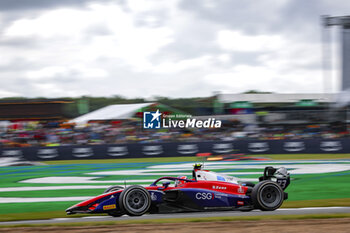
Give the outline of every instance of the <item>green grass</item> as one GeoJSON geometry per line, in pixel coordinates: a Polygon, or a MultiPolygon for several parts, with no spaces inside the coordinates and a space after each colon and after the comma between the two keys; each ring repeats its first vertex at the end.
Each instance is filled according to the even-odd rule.
{"type": "MultiPolygon", "coordinates": [[[[34,166],[12,167],[0,167],[0,174],[1,180],[0,187],[24,187],[32,186],[36,187],[49,186],[77,185],[79,184],[59,184],[21,183],[22,179],[37,178],[48,176],[80,176],[89,177],[90,172],[136,169],[144,169],[150,166],[171,163],[192,162],[197,161],[197,157],[173,157],[171,158],[153,158],[98,160],[51,161],[46,163],[50,165],[34,166]]],[[[293,175],[291,184],[286,191],[289,193],[289,199],[283,203],[283,208],[327,206],[350,206],[350,185],[348,185],[350,178],[350,171],[313,174],[293,175]]],[[[0,221],[7,221],[29,219],[41,219],[61,217],[66,217],[64,210],[79,201],[68,201],[66,202],[48,202],[26,203],[14,203],[0,204],[0,221]]],[[[16,191],[0,192],[0,197],[57,197],[80,196],[94,196],[100,194],[105,188],[99,189],[54,190],[32,191],[16,191]]],[[[263,155],[261,156],[277,160],[307,159],[311,160],[318,159],[350,159],[350,154],[326,154],[322,155],[304,154],[302,155],[263,155]]],[[[111,184],[97,184],[100,185],[113,185],[115,180],[142,179],[157,179],[160,175],[154,175],[140,176],[120,175],[113,175],[101,176],[95,181],[111,181],[111,184]]],[[[242,171],[257,172],[262,172],[261,169],[243,169],[218,169],[214,171],[225,173],[231,171],[238,172],[242,171]]],[[[244,178],[257,178],[259,175],[245,175],[244,178]]]]}
{"type": "Polygon", "coordinates": [[[331,199],[350,198],[350,185],[348,184],[350,180],[350,174],[348,170],[344,172],[340,172],[323,174],[312,174],[296,175],[292,176],[293,180],[292,179],[290,186],[286,190],[289,194],[289,201],[314,200],[325,199],[323,200],[331,199]]]}
{"type": "MultiPolygon", "coordinates": [[[[50,207],[47,205],[44,212],[42,208],[41,211],[33,212],[22,212],[16,213],[0,214],[0,221],[11,221],[30,220],[50,219],[52,218],[66,218],[67,216],[65,212],[60,210],[50,211],[50,207]]],[[[92,216],[90,215],[86,215],[80,214],[78,215],[72,215],[69,217],[75,217],[92,216]]],[[[25,207],[25,204],[20,206],[25,207]]]]}
{"type": "MultiPolygon", "coordinates": [[[[1,204],[2,208],[9,210],[18,210],[15,212],[3,214],[0,214],[0,221],[7,221],[32,220],[43,219],[60,218],[67,217],[66,213],[63,211],[67,208],[76,203],[77,202],[61,202],[57,203],[36,203],[37,209],[33,210],[30,212],[22,212],[26,209],[31,209],[32,206],[31,203],[7,204],[1,204]],[[61,210],[57,210],[58,207],[61,210]]],[[[345,198],[343,199],[314,200],[300,201],[285,201],[281,208],[289,208],[312,207],[317,207],[340,206],[350,206],[350,198],[345,198]]],[[[90,215],[79,214],[75,215],[71,215],[68,217],[73,217],[92,216],[90,215]]],[[[100,215],[105,215],[104,213],[100,215]]]]}
{"type": "MultiPolygon", "coordinates": [[[[151,163],[174,162],[202,162],[204,157],[187,156],[189,157],[172,157],[150,158],[141,158],[119,159],[107,159],[85,160],[66,160],[48,161],[42,162],[49,165],[77,164],[89,164],[112,163],[151,163]]],[[[265,155],[248,155],[246,156],[259,157],[263,157],[274,160],[307,160],[312,159],[310,160],[317,159],[350,159],[350,154],[269,154],[265,155]]]]}
{"type": "Polygon", "coordinates": [[[56,197],[58,196],[63,197],[68,196],[66,197],[75,196],[96,196],[102,193],[105,189],[106,188],[102,188],[100,189],[85,189],[65,190],[55,190],[35,191],[31,191],[11,192],[1,192],[0,195],[2,197],[24,197],[22,198],[29,197],[56,197]]]}
{"type": "Polygon", "coordinates": [[[188,157],[168,157],[148,158],[140,158],[120,159],[106,159],[86,160],[64,160],[50,161],[46,161],[43,163],[50,165],[71,164],[89,164],[110,163],[156,163],[177,162],[187,162],[196,161],[199,159],[198,158],[194,156],[188,157]]]}
{"type": "Polygon", "coordinates": [[[50,202],[26,203],[4,203],[0,205],[2,210],[0,216],[0,221],[6,221],[4,220],[10,216],[20,219],[37,219],[36,216],[42,217],[45,219],[59,217],[63,217],[63,216],[67,217],[67,216],[64,210],[77,203],[77,201],[72,201],[68,202],[54,202],[50,203],[50,202]]]}
{"type": "Polygon", "coordinates": [[[303,200],[289,201],[289,200],[284,202],[281,208],[293,208],[312,207],[323,207],[342,206],[346,206],[344,207],[350,206],[350,196],[349,198],[329,199],[323,199],[307,200],[303,200]]]}

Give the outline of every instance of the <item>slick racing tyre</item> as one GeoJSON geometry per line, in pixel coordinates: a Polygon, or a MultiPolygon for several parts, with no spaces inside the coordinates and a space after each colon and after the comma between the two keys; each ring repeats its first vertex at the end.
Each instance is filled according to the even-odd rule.
{"type": "Polygon", "coordinates": [[[140,216],[146,213],[149,209],[151,205],[151,198],[149,193],[144,187],[135,185],[127,188],[122,192],[119,198],[119,206],[122,208],[124,212],[130,216],[140,216]]]}
{"type": "Polygon", "coordinates": [[[117,191],[125,188],[121,186],[119,186],[115,185],[117,186],[112,186],[107,188],[104,192],[105,193],[107,193],[117,191]]]}
{"type": "Polygon", "coordinates": [[[255,208],[258,209],[265,211],[272,211],[277,209],[282,205],[284,198],[284,193],[282,189],[277,183],[270,181],[263,181],[254,186],[251,197],[255,208]]]}
{"type": "Polygon", "coordinates": [[[119,217],[125,214],[124,212],[115,210],[113,211],[107,212],[108,215],[115,217],[119,217]]]}
{"type": "MultiPolygon", "coordinates": [[[[125,214],[126,213],[120,210],[113,210],[106,213],[109,215],[115,217],[119,217],[125,214]]],[[[121,186],[119,186],[115,185],[117,186],[112,186],[107,188],[103,193],[107,193],[117,191],[125,188],[121,186]]]]}

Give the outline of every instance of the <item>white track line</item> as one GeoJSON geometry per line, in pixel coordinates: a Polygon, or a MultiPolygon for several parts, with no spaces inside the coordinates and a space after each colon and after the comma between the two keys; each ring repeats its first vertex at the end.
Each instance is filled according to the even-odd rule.
{"type": "MultiPolygon", "coordinates": [[[[84,189],[105,189],[111,186],[112,185],[76,185],[74,186],[51,186],[31,187],[16,187],[0,188],[0,192],[23,191],[32,191],[51,190],[65,190],[84,189]]],[[[149,184],[136,184],[138,185],[145,186],[149,186],[149,184]]],[[[124,184],[119,186],[123,186],[124,188],[124,184]]]]}
{"type": "Polygon", "coordinates": [[[127,184],[131,183],[144,182],[153,182],[154,180],[155,179],[129,180],[94,180],[102,177],[90,177],[70,176],[65,176],[59,177],[53,176],[51,177],[33,178],[20,181],[19,183],[36,183],[45,184],[43,183],[50,184],[97,184],[99,183],[104,184],[108,183],[109,184],[123,184],[126,182],[127,184]]]}
{"type": "Polygon", "coordinates": [[[302,208],[281,208],[278,210],[314,210],[329,209],[340,209],[345,207],[304,207],[302,208]]]}
{"type": "Polygon", "coordinates": [[[5,197],[1,197],[0,199],[0,203],[25,203],[44,202],[52,202],[71,201],[81,201],[93,198],[93,196],[79,196],[77,197],[51,197],[33,198],[21,198],[5,197]]]}

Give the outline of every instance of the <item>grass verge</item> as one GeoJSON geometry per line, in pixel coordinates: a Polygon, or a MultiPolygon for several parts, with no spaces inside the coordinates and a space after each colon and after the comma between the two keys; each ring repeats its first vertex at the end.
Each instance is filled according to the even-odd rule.
{"type": "MultiPolygon", "coordinates": [[[[43,212],[33,212],[17,213],[1,214],[0,217],[0,222],[9,221],[13,221],[32,220],[39,220],[57,218],[66,218],[67,214],[63,211],[47,211],[43,212]]],[[[75,218],[87,216],[91,216],[93,215],[88,215],[78,214],[80,215],[75,215],[69,216],[75,218]]]]}
{"type": "Polygon", "coordinates": [[[345,206],[345,207],[350,206],[350,198],[341,198],[337,199],[329,199],[311,200],[307,200],[289,201],[289,200],[284,202],[282,206],[282,208],[293,208],[312,207],[320,207],[345,206]]]}
{"type": "Polygon", "coordinates": [[[350,213],[335,213],[333,214],[316,214],[294,215],[289,215],[253,216],[247,216],[217,217],[183,218],[155,219],[139,220],[132,220],[110,221],[87,222],[67,223],[63,223],[41,224],[18,224],[16,225],[12,224],[6,225],[1,225],[0,228],[15,227],[36,227],[59,226],[87,226],[110,225],[133,224],[150,224],[173,223],[200,222],[240,221],[250,221],[273,220],[285,220],[318,219],[341,218],[350,218],[350,213]]]}
{"type": "MultiPolygon", "coordinates": [[[[10,221],[33,220],[37,220],[57,218],[63,218],[67,217],[66,213],[62,210],[63,211],[56,211],[36,212],[14,213],[0,214],[0,222],[6,221],[10,221]]],[[[291,208],[314,207],[320,207],[343,206],[350,206],[350,198],[345,198],[341,199],[335,199],[317,200],[313,200],[291,201],[285,201],[282,206],[282,208],[291,208]]],[[[92,215],[81,214],[77,215],[72,215],[69,217],[75,217],[92,216],[92,215]]],[[[106,214],[100,214],[103,216],[106,214]]]]}

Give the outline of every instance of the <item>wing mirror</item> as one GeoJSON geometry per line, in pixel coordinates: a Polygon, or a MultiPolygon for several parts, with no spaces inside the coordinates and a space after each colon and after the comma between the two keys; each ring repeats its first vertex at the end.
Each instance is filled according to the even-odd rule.
{"type": "Polygon", "coordinates": [[[162,187],[157,188],[159,189],[166,189],[170,184],[170,183],[168,180],[167,182],[163,182],[162,185],[162,187]]]}

